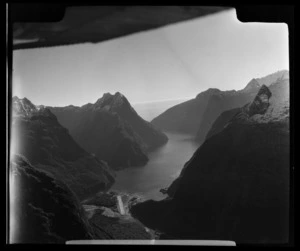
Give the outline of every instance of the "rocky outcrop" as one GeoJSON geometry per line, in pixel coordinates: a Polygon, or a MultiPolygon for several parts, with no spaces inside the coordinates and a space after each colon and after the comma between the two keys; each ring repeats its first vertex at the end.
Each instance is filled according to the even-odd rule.
{"type": "Polygon", "coordinates": [[[231,109],[224,112],[216,119],[206,137],[207,139],[223,130],[234,117],[238,114],[238,118],[241,123],[243,116],[249,123],[249,119],[252,115],[252,120],[260,120],[260,122],[268,122],[281,120],[287,122],[289,102],[288,95],[289,97],[289,81],[286,79],[279,79],[268,87],[264,85],[262,86],[254,100],[248,104],[247,103],[244,107],[231,109]],[[271,101],[272,105],[271,109],[268,109],[271,101]]]}
{"type": "Polygon", "coordinates": [[[104,161],[100,160],[84,150],[77,144],[69,134],[67,129],[60,125],[55,115],[48,109],[44,107],[38,107],[34,105],[26,98],[22,99],[15,97],[13,99],[13,107],[11,134],[11,151],[16,154],[20,154],[26,157],[34,166],[51,174],[68,185],[73,192],[81,199],[100,190],[104,190],[110,187],[114,181],[114,173],[104,161]]]}
{"type": "Polygon", "coordinates": [[[147,226],[166,233],[167,238],[182,239],[215,239],[232,240],[238,243],[287,243],[289,235],[289,90],[288,81],[284,80],[260,89],[253,101],[243,107],[236,113],[230,114],[231,118],[222,119],[223,124],[217,133],[212,134],[198,149],[186,164],[179,178],[174,181],[168,192],[171,196],[163,201],[148,201],[134,205],[131,210],[132,214],[147,226]]]}
{"type": "Polygon", "coordinates": [[[228,91],[213,95],[208,102],[206,109],[202,117],[202,121],[198,128],[196,136],[196,140],[203,142],[214,122],[222,112],[231,109],[237,108],[242,106],[253,100],[259,88],[257,85],[252,85],[251,88],[247,88],[247,90],[235,91],[228,91]]]}
{"type": "Polygon", "coordinates": [[[262,78],[253,78],[246,86],[246,87],[238,91],[233,90],[231,91],[221,91],[215,88],[211,88],[197,95],[195,99],[190,100],[172,107],[152,120],[151,123],[165,131],[172,131],[184,133],[194,134],[197,141],[202,142],[204,141],[215,120],[216,120],[223,111],[241,107],[252,101],[262,85],[270,86],[277,81],[284,81],[289,79],[289,72],[284,70],[266,76],[262,78]]]}
{"type": "Polygon", "coordinates": [[[269,106],[269,99],[271,96],[272,95],[269,89],[269,88],[264,85],[260,88],[260,89],[254,100],[248,107],[248,112],[249,116],[251,116],[255,114],[264,114],[268,108],[269,106]]]}
{"type": "Polygon", "coordinates": [[[252,102],[252,105],[250,109],[252,114],[258,113],[260,112],[256,110],[259,106],[263,110],[259,111],[262,113],[267,110],[269,97],[270,93],[262,93],[268,89],[264,88],[268,86],[271,88],[278,83],[283,83],[289,81],[289,72],[285,70],[282,70],[266,76],[262,78],[253,79],[249,82],[245,88],[230,95],[224,93],[217,95],[212,96],[203,115],[202,122],[199,127],[198,134],[197,132],[196,139],[199,141],[203,141],[208,135],[209,130],[212,128],[214,122],[219,116],[224,111],[232,109],[241,107],[245,105],[249,102],[253,100],[259,89],[262,95],[252,102]]]}
{"type": "Polygon", "coordinates": [[[218,133],[222,131],[227,125],[234,115],[235,115],[241,111],[241,108],[233,108],[235,109],[228,110],[222,113],[221,114],[215,121],[212,125],[210,130],[208,132],[205,139],[207,140],[209,138],[213,135],[218,133]]]}
{"type": "Polygon", "coordinates": [[[146,164],[148,160],[147,152],[166,143],[168,139],[166,135],[161,132],[148,122],[142,119],[131,106],[127,98],[118,92],[113,95],[109,93],[105,93],[102,98],[98,99],[94,104],[87,104],[81,107],[67,106],[69,107],[48,107],[57,117],[59,122],[64,126],[69,129],[70,133],[78,143],[81,146],[86,150],[94,154],[101,159],[107,161],[109,165],[116,169],[134,166],[138,166],[146,164]]]}
{"type": "Polygon", "coordinates": [[[247,91],[258,88],[261,86],[259,82],[255,79],[252,79],[246,86],[246,87],[242,90],[246,92],[247,91]]]}
{"type": "MultiPolygon", "coordinates": [[[[59,243],[63,244],[68,240],[89,239],[94,238],[94,232],[86,217],[83,209],[73,192],[62,182],[58,180],[52,175],[35,167],[29,163],[27,159],[19,155],[15,155],[11,161],[10,170],[10,221],[10,243],[59,243]]],[[[102,238],[98,232],[98,238],[102,238]]]]}

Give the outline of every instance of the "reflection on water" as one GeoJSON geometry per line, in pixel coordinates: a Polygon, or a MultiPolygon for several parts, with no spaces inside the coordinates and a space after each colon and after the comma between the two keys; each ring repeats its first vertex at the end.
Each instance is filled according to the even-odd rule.
{"type": "Polygon", "coordinates": [[[169,139],[166,145],[163,146],[148,154],[149,158],[149,162],[145,166],[141,167],[128,168],[117,172],[117,177],[115,183],[111,189],[111,190],[140,195],[146,199],[150,199],[159,200],[164,198],[167,196],[158,191],[162,188],[168,187],[180,173],[185,163],[190,159],[197,148],[198,148],[199,144],[193,140],[191,135],[170,133],[166,132],[169,139]]]}

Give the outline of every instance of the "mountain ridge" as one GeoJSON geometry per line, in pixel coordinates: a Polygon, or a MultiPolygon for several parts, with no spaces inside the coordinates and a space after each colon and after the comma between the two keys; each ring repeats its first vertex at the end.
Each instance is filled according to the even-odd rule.
{"type": "Polygon", "coordinates": [[[195,98],[184,102],[170,108],[153,119],[151,123],[165,131],[169,131],[187,133],[194,135],[196,140],[200,142],[203,142],[213,123],[222,112],[230,109],[239,107],[244,105],[251,101],[255,96],[260,87],[264,84],[268,87],[278,80],[283,81],[289,78],[289,72],[286,70],[282,70],[260,78],[254,78],[249,81],[243,89],[222,91],[216,88],[209,88],[201,93],[197,94],[195,98]]]}
{"type": "Polygon", "coordinates": [[[83,148],[108,162],[113,168],[118,169],[133,166],[139,166],[144,165],[148,162],[147,152],[152,150],[166,143],[168,139],[166,135],[148,122],[141,118],[132,107],[126,97],[117,91],[114,95],[106,93],[93,104],[89,103],[80,107],[48,107],[57,116],[60,123],[69,129],[70,133],[74,138],[83,148]]]}
{"type": "Polygon", "coordinates": [[[161,201],[148,201],[134,205],[131,210],[132,214],[148,227],[161,231],[165,234],[165,238],[176,239],[222,239],[233,240],[237,243],[287,243],[289,234],[289,118],[288,89],[289,85],[287,81],[279,82],[259,90],[253,100],[229,116],[228,121],[223,120],[218,132],[211,135],[196,151],[192,157],[184,166],[180,175],[167,190],[169,197],[161,201]]]}
{"type": "Polygon", "coordinates": [[[109,188],[114,181],[115,174],[105,162],[96,158],[87,152],[78,145],[69,134],[68,130],[61,125],[54,114],[48,108],[42,107],[39,108],[34,105],[26,98],[20,99],[15,96],[13,100],[12,121],[12,129],[11,149],[12,153],[24,155],[34,166],[50,173],[67,184],[74,193],[80,198],[87,196],[94,192],[109,188]]]}

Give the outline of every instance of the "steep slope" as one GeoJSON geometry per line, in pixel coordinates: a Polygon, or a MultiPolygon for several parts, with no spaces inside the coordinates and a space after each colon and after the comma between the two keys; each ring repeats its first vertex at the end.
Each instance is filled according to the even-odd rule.
{"type": "MultiPolygon", "coordinates": [[[[86,217],[82,207],[73,193],[65,184],[56,179],[50,174],[40,170],[31,165],[24,157],[17,155],[13,157],[10,168],[10,243],[65,243],[65,241],[75,239],[89,239],[93,238],[94,233],[86,217]]],[[[97,237],[102,238],[99,232],[97,237]]],[[[104,238],[104,233],[101,234],[104,238]]]]}
{"type": "Polygon", "coordinates": [[[269,86],[275,82],[283,80],[288,80],[289,78],[289,71],[287,70],[281,70],[274,73],[273,73],[261,78],[256,78],[257,82],[261,85],[259,86],[265,85],[269,87],[269,86]]]}
{"type": "Polygon", "coordinates": [[[206,134],[213,122],[222,111],[244,105],[253,99],[259,88],[258,83],[254,84],[254,81],[250,81],[246,88],[240,91],[221,91],[217,89],[209,89],[197,95],[195,99],[190,100],[175,106],[169,109],[150,122],[163,130],[179,132],[195,135],[197,140],[203,141],[206,134]]]}
{"type": "Polygon", "coordinates": [[[165,131],[171,131],[187,133],[192,134],[196,134],[202,119],[203,111],[204,113],[209,98],[213,95],[221,92],[220,90],[211,88],[199,94],[193,99],[179,104],[170,108],[152,120],[151,123],[161,129],[165,131]]]}
{"type": "MultiPolygon", "coordinates": [[[[270,102],[274,104],[277,103],[276,107],[272,107],[274,113],[274,109],[286,109],[284,108],[290,104],[288,104],[288,100],[289,80],[287,79],[277,79],[277,81],[270,85],[269,88],[272,94],[270,98],[270,102]],[[274,103],[273,100],[277,100],[274,103]]],[[[211,128],[207,134],[206,139],[207,139],[213,135],[221,131],[225,128],[227,124],[234,116],[235,115],[243,109],[241,108],[233,108],[235,109],[228,110],[224,112],[216,119],[211,128]]]]}
{"type": "Polygon", "coordinates": [[[229,120],[224,128],[210,137],[200,146],[191,159],[187,162],[178,179],[174,181],[169,190],[169,198],[160,202],[150,201],[137,204],[131,209],[132,214],[149,227],[166,233],[166,238],[195,239],[218,239],[233,240],[239,243],[284,243],[288,241],[289,221],[289,99],[288,82],[273,84],[270,88],[262,86],[253,101],[246,105],[229,120]]]}
{"type": "Polygon", "coordinates": [[[245,88],[239,91],[230,93],[231,92],[223,92],[219,94],[212,96],[207,105],[207,107],[203,115],[202,121],[198,129],[196,137],[197,140],[202,142],[206,137],[214,122],[222,112],[231,109],[240,107],[251,101],[255,96],[257,92],[262,85],[271,86],[273,83],[278,82],[289,81],[289,74],[287,70],[283,70],[266,76],[262,78],[253,79],[247,84],[245,88]]]}
{"type": "Polygon", "coordinates": [[[75,142],[66,129],[59,124],[56,118],[49,109],[42,107],[38,107],[34,105],[26,98],[22,99],[14,96],[13,101],[12,134],[11,145],[11,151],[16,154],[20,154],[24,156],[35,166],[50,173],[67,184],[70,188],[79,198],[83,198],[102,189],[106,189],[110,187],[114,180],[114,175],[112,171],[105,162],[101,161],[84,150],[75,142]]]}
{"type": "Polygon", "coordinates": [[[213,123],[223,111],[243,106],[252,100],[255,96],[259,88],[257,85],[252,85],[250,89],[248,84],[244,90],[238,91],[230,91],[222,92],[218,94],[211,96],[208,102],[205,110],[202,116],[201,122],[198,128],[198,131],[196,135],[196,140],[203,142],[205,138],[213,123]]]}
{"type": "Polygon", "coordinates": [[[164,131],[172,131],[192,134],[195,135],[197,140],[203,142],[213,123],[220,114],[224,111],[242,106],[253,100],[258,90],[263,84],[268,86],[280,79],[289,79],[289,71],[283,70],[266,76],[262,78],[254,78],[248,83],[244,89],[237,91],[222,91],[212,88],[198,94],[196,98],[182,103],[172,107],[152,120],[151,123],[164,131]]]}
{"type": "Polygon", "coordinates": [[[261,85],[260,84],[257,80],[258,79],[252,79],[246,86],[243,90],[244,92],[247,91],[258,88],[260,88],[261,85]]]}
{"type": "Polygon", "coordinates": [[[227,124],[237,113],[241,111],[241,108],[233,108],[235,109],[231,109],[224,112],[217,118],[211,127],[211,128],[207,134],[205,139],[207,139],[211,137],[213,135],[222,131],[227,124]]]}
{"type": "Polygon", "coordinates": [[[62,125],[69,129],[70,133],[81,146],[88,151],[93,153],[98,157],[108,162],[110,166],[117,169],[126,167],[144,165],[148,160],[147,151],[151,150],[166,143],[168,139],[167,136],[158,130],[148,122],[142,119],[131,106],[127,99],[121,94],[117,92],[114,96],[108,93],[104,94],[102,98],[98,99],[96,103],[92,104],[87,104],[81,107],[67,106],[69,107],[48,107],[55,114],[62,125]]]}

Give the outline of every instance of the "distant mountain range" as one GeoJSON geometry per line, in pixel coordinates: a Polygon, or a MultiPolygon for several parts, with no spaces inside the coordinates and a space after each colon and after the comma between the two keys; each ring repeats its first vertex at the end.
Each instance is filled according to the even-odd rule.
{"type": "Polygon", "coordinates": [[[105,93],[102,98],[98,99],[94,104],[89,103],[81,107],[70,106],[64,107],[48,107],[57,117],[59,122],[68,129],[75,140],[86,150],[94,154],[101,159],[107,161],[110,166],[115,169],[119,169],[127,167],[144,165],[148,162],[147,152],[166,143],[168,139],[166,135],[157,129],[157,128],[141,118],[132,107],[126,97],[118,92],[113,95],[109,93],[105,93]]]}
{"type": "Polygon", "coordinates": [[[285,70],[282,70],[262,78],[253,79],[248,83],[244,89],[237,91],[234,90],[230,91],[220,91],[219,89],[211,88],[199,94],[195,98],[172,107],[152,120],[151,123],[164,131],[171,131],[187,133],[194,135],[197,140],[203,142],[214,121],[224,111],[242,106],[253,100],[258,90],[263,84],[268,86],[280,79],[282,80],[289,79],[289,72],[285,70]]]}
{"type": "Polygon", "coordinates": [[[83,198],[97,192],[97,191],[106,189],[110,187],[114,181],[115,174],[104,161],[100,160],[84,150],[73,140],[67,129],[61,126],[54,114],[49,109],[42,106],[34,106],[27,98],[20,99],[17,97],[13,97],[12,112],[12,137],[11,152],[24,156],[36,167],[54,176],[67,184],[70,188],[79,198],[83,198]]]}
{"type": "Polygon", "coordinates": [[[180,175],[167,190],[169,197],[161,201],[148,201],[134,205],[131,209],[131,213],[150,228],[162,231],[165,239],[203,239],[232,240],[238,243],[287,243],[289,235],[289,97],[289,80],[285,78],[279,78],[267,86],[263,84],[252,101],[245,105],[222,113],[215,122],[204,142],[185,165],[180,175]]]}

